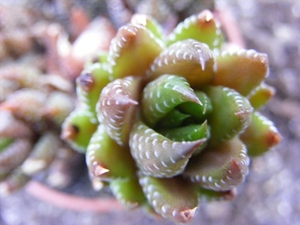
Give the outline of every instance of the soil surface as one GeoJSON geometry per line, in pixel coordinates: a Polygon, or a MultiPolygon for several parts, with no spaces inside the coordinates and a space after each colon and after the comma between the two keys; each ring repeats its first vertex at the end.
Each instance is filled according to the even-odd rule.
{"type": "MultiPolygon", "coordinates": [[[[246,41],[247,48],[252,48],[269,55],[270,73],[266,82],[277,89],[276,95],[263,110],[263,114],[272,119],[278,128],[283,137],[282,142],[275,148],[261,157],[252,160],[250,173],[246,180],[238,189],[238,197],[231,202],[219,202],[200,205],[195,219],[189,224],[218,225],[228,224],[235,225],[280,225],[284,224],[295,225],[300,225],[300,168],[299,164],[300,154],[300,57],[300,2],[296,0],[238,0],[234,1],[227,1],[227,6],[236,20],[246,41]]],[[[0,225],[48,225],[61,224],[84,225],[103,225],[107,224],[114,225],[156,225],[173,225],[172,221],[158,220],[147,215],[141,210],[130,211],[118,210],[109,213],[87,212],[81,212],[63,209],[40,200],[27,193],[26,188],[8,197],[0,198],[0,225]]],[[[66,191],[82,194],[82,187],[90,190],[89,183],[85,179],[66,191]]]]}

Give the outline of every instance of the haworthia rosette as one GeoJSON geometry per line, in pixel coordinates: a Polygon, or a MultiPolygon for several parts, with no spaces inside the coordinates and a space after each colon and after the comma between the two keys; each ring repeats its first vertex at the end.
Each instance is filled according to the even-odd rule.
{"type": "Polygon", "coordinates": [[[202,139],[194,141],[177,142],[169,139],[158,133],[149,127],[139,120],[134,124],[131,132],[130,137],[129,143],[132,156],[135,160],[138,167],[144,174],[156,177],[171,177],[179,174],[183,172],[186,165],[189,159],[199,146],[203,144],[206,139],[202,139]]]}
{"type": "Polygon", "coordinates": [[[226,142],[221,143],[216,146],[207,146],[206,149],[191,159],[184,172],[184,176],[188,178],[193,182],[200,184],[204,188],[213,190],[218,191],[225,191],[230,190],[241,183],[245,178],[248,172],[249,160],[247,155],[247,151],[245,146],[238,138],[234,138],[226,142]]]}
{"type": "Polygon", "coordinates": [[[136,112],[138,107],[140,97],[141,87],[141,82],[140,78],[136,77],[125,77],[127,78],[118,79],[110,83],[104,88],[102,92],[96,109],[98,118],[100,123],[104,125],[106,130],[111,138],[115,140],[118,144],[124,146],[128,144],[128,139],[133,120],[136,116],[136,112]]]}

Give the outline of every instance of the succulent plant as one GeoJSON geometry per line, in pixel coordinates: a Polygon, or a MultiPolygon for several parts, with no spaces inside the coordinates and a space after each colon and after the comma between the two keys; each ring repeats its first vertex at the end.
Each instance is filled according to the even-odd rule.
{"type": "Polygon", "coordinates": [[[279,142],[281,137],[272,122],[258,112],[259,108],[266,104],[274,93],[273,88],[265,84],[264,80],[268,74],[268,62],[267,55],[254,50],[236,49],[224,49],[224,40],[219,23],[210,11],[206,10],[196,15],[191,16],[182,21],[170,34],[165,34],[159,24],[148,16],[137,14],[132,17],[131,22],[119,28],[116,35],[112,40],[108,51],[101,54],[96,62],[86,67],[77,79],[77,94],[80,104],[63,123],[62,138],[79,151],[86,154],[86,162],[92,183],[97,190],[105,185],[109,186],[117,199],[130,208],[140,206],[157,215],[179,222],[187,222],[191,220],[200,202],[233,199],[235,195],[235,188],[244,181],[249,171],[250,157],[261,155],[279,142]]]}

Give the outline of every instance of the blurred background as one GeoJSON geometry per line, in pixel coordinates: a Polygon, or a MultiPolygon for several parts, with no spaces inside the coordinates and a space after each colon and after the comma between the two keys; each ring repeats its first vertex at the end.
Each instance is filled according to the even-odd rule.
{"type": "MultiPolygon", "coordinates": [[[[226,1],[217,1],[219,8],[228,10],[236,21],[244,38],[248,49],[253,49],[269,54],[270,72],[267,83],[275,87],[277,91],[275,96],[263,110],[263,114],[270,118],[276,125],[283,137],[282,142],[271,151],[260,157],[252,160],[250,173],[244,183],[239,187],[237,198],[231,202],[219,202],[200,205],[195,219],[189,224],[194,225],[199,224],[208,225],[239,224],[250,225],[280,225],[284,224],[295,225],[300,225],[300,168],[299,164],[300,154],[300,49],[300,2],[296,0],[230,0],[226,1]]],[[[0,225],[35,225],[42,224],[47,225],[58,224],[103,225],[107,224],[114,225],[136,225],[140,224],[151,225],[173,225],[171,221],[158,220],[145,214],[142,210],[126,211],[117,209],[110,213],[89,212],[65,209],[38,199],[27,192],[25,188],[7,197],[0,197],[0,225]]],[[[63,7],[59,8],[59,4],[68,1],[40,1],[36,0],[26,1],[14,1],[17,7],[8,7],[11,3],[7,0],[0,0],[0,13],[1,23],[9,23],[17,13],[9,13],[4,10],[16,11],[21,7],[30,7],[34,10],[39,9],[44,16],[62,23],[67,27],[66,15],[63,7]],[[57,18],[52,17],[55,10],[57,18]]],[[[84,196],[95,197],[108,194],[99,194],[92,191],[84,169],[81,177],[64,191],[84,196]]],[[[88,10],[92,16],[104,12],[104,1],[89,0],[75,2],[88,10]]]]}

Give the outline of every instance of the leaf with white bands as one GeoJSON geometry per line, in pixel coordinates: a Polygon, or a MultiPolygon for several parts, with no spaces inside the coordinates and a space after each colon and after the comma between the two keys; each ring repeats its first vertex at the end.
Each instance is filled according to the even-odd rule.
{"type": "Polygon", "coordinates": [[[143,118],[150,127],[154,127],[157,122],[169,113],[172,109],[181,104],[185,102],[192,102],[196,103],[201,104],[199,100],[192,89],[187,82],[185,78],[173,75],[164,75],[151,82],[144,88],[142,96],[141,107],[141,111],[143,118]]]}
{"type": "Polygon", "coordinates": [[[234,89],[240,93],[244,96],[246,96],[255,88],[262,83],[268,74],[268,58],[266,54],[257,52],[254,50],[249,50],[239,49],[241,50],[224,51],[216,57],[217,67],[214,78],[213,85],[220,86],[225,86],[234,89]]]}
{"type": "Polygon", "coordinates": [[[190,38],[191,38],[208,45],[210,49],[220,50],[223,40],[220,23],[216,20],[212,12],[206,10],[196,15],[190,16],[180,23],[177,26],[172,33],[169,34],[168,41],[168,45],[175,43],[175,42],[190,38]]]}
{"type": "Polygon", "coordinates": [[[140,78],[136,77],[125,77],[127,78],[118,79],[108,84],[103,90],[96,108],[99,122],[104,125],[106,130],[110,137],[116,141],[119,145],[124,146],[128,145],[128,140],[130,131],[137,109],[139,103],[141,88],[141,82],[140,78]]]}
{"type": "Polygon", "coordinates": [[[143,76],[145,72],[149,67],[152,62],[156,56],[160,54],[164,47],[164,43],[160,40],[149,30],[146,27],[139,24],[129,24],[120,28],[117,33],[114,39],[112,39],[109,51],[108,58],[108,62],[112,65],[112,69],[111,80],[122,78],[126,76],[143,76]]]}
{"type": "Polygon", "coordinates": [[[102,90],[110,81],[111,66],[107,63],[95,63],[86,69],[77,77],[76,82],[76,88],[77,96],[79,100],[89,112],[91,112],[92,116],[96,119],[97,118],[96,111],[96,105],[98,101],[100,94],[102,90]]]}
{"type": "Polygon", "coordinates": [[[226,87],[218,86],[212,86],[205,89],[205,91],[209,98],[211,99],[213,110],[208,118],[208,123],[211,128],[211,137],[209,141],[212,144],[217,143],[228,140],[232,138],[240,133],[246,129],[249,124],[253,110],[252,106],[247,99],[236,91],[232,89],[226,87]]]}
{"type": "Polygon", "coordinates": [[[245,178],[248,172],[249,163],[249,159],[247,155],[247,151],[245,146],[238,138],[234,138],[226,142],[221,143],[216,146],[209,146],[203,151],[191,159],[184,172],[184,176],[190,179],[192,182],[200,184],[201,187],[217,191],[225,191],[230,190],[240,184],[245,178]]]}
{"type": "Polygon", "coordinates": [[[196,140],[196,141],[179,142],[173,141],[167,138],[150,128],[141,121],[140,120],[135,123],[133,127],[130,135],[130,139],[129,143],[132,156],[135,160],[138,167],[144,174],[156,177],[171,177],[179,174],[183,172],[187,163],[188,163],[189,159],[197,148],[204,143],[205,139],[196,140]]]}
{"type": "Polygon", "coordinates": [[[215,62],[215,57],[213,53],[206,44],[197,41],[192,39],[188,39],[186,40],[177,42],[167,48],[158,55],[152,63],[150,68],[147,72],[147,80],[151,81],[164,74],[172,74],[184,77],[190,83],[191,87],[200,87],[207,84],[211,83],[213,79],[215,62]]]}
{"type": "Polygon", "coordinates": [[[269,120],[269,119],[258,112],[254,112],[252,115],[252,119],[249,125],[245,131],[240,135],[241,140],[244,142],[247,147],[249,156],[258,156],[266,152],[276,145],[280,142],[282,138],[276,127],[274,126],[273,122],[269,120]]]}
{"type": "Polygon", "coordinates": [[[180,177],[167,178],[157,178],[140,174],[140,183],[142,187],[146,197],[149,203],[153,208],[155,212],[163,217],[177,222],[184,223],[188,222],[194,217],[196,210],[198,206],[197,193],[195,186],[191,183],[185,180],[180,177]]]}
{"type": "Polygon", "coordinates": [[[117,144],[114,140],[110,138],[105,129],[104,125],[100,124],[95,132],[92,137],[87,148],[86,157],[86,162],[91,178],[101,178],[102,181],[110,181],[117,178],[130,178],[135,177],[136,172],[136,168],[128,147],[123,147],[117,144]]]}

